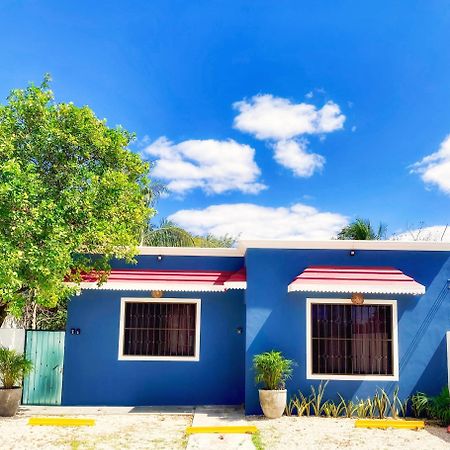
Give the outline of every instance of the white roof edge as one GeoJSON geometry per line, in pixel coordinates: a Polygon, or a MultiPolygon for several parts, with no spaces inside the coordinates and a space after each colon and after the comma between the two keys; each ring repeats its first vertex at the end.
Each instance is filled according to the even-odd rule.
{"type": "Polygon", "coordinates": [[[131,290],[148,291],[155,290],[172,291],[195,292],[224,292],[226,288],[222,285],[214,285],[198,283],[197,284],[191,283],[181,283],[159,282],[139,282],[135,283],[131,282],[112,282],[110,283],[106,282],[98,286],[98,284],[94,282],[81,282],[78,287],[81,289],[104,290],[131,290]]]}
{"type": "Polygon", "coordinates": [[[339,240],[307,241],[267,240],[243,240],[238,242],[238,248],[244,255],[246,250],[250,248],[271,249],[301,249],[346,250],[386,250],[423,251],[450,251],[450,242],[411,241],[377,240],[339,240]]]}
{"type": "Polygon", "coordinates": [[[187,247],[147,247],[143,246],[139,247],[139,255],[186,256],[238,257],[243,257],[249,248],[262,249],[296,249],[311,250],[315,249],[330,250],[358,250],[425,251],[450,251],[450,242],[410,241],[378,240],[328,240],[318,241],[284,240],[243,240],[239,241],[236,248],[209,248],[187,247]]]}
{"type": "Polygon", "coordinates": [[[246,281],[236,282],[230,281],[232,282],[224,282],[224,285],[225,289],[244,289],[244,291],[247,287],[247,283],[246,281]]]}
{"type": "Polygon", "coordinates": [[[205,256],[228,257],[241,257],[245,254],[238,248],[210,248],[188,247],[151,247],[141,246],[139,249],[139,254],[142,255],[183,256],[205,256]]]}

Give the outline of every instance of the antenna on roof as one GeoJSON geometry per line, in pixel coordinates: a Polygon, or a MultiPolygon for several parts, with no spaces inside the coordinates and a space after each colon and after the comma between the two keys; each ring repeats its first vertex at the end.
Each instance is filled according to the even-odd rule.
{"type": "Polygon", "coordinates": [[[444,239],[444,236],[448,228],[448,222],[445,227],[441,237],[441,241],[445,240],[444,239]]]}

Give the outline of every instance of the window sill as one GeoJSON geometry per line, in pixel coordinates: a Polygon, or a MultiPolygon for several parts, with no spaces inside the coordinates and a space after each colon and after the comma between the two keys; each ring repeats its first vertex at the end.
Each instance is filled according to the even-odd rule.
{"type": "Polygon", "coordinates": [[[199,357],[197,356],[182,357],[174,356],[119,356],[118,359],[120,361],[154,361],[187,362],[199,362],[199,357]]]}
{"type": "Polygon", "coordinates": [[[329,380],[352,381],[399,381],[399,377],[396,375],[343,375],[321,374],[307,374],[306,378],[313,380],[329,380]]]}

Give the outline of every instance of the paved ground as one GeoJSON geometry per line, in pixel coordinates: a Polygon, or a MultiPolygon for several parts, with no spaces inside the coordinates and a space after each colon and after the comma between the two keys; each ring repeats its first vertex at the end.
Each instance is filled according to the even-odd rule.
{"type": "MultiPolygon", "coordinates": [[[[256,450],[252,442],[251,435],[247,434],[193,434],[188,437],[187,450],[211,450],[215,449],[222,450],[256,450]]],[[[195,411],[192,426],[227,426],[231,425],[235,426],[244,425],[249,425],[241,408],[225,407],[213,407],[197,407],[195,411]]]]}

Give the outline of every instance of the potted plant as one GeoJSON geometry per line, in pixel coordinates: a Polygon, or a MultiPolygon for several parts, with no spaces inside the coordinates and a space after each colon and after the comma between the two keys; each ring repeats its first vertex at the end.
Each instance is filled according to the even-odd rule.
{"type": "Polygon", "coordinates": [[[6,417],[10,417],[16,414],[22,395],[22,389],[21,384],[23,376],[29,373],[32,369],[32,362],[16,351],[8,349],[9,348],[0,347],[0,385],[3,385],[0,388],[0,416],[6,417]]]}
{"type": "Polygon", "coordinates": [[[284,358],[280,351],[272,351],[259,354],[254,356],[253,363],[256,384],[262,384],[262,388],[259,391],[259,396],[260,404],[264,414],[268,418],[278,418],[282,416],[286,406],[287,398],[287,391],[285,388],[285,381],[291,378],[293,370],[294,361],[284,358]]]}

